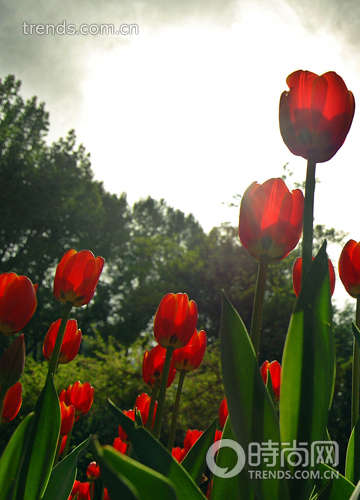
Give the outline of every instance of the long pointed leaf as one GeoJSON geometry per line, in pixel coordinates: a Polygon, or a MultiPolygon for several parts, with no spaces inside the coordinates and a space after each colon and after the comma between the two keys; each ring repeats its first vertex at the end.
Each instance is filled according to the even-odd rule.
{"type": "Polygon", "coordinates": [[[127,417],[109,400],[110,407],[120,420],[120,424],[124,429],[128,436],[131,442],[137,458],[143,464],[159,472],[169,479],[174,486],[178,499],[195,500],[204,500],[205,498],[201,491],[188,473],[172,456],[166,448],[146,429],[142,427],[137,427],[133,421],[127,417]]]}
{"type": "Polygon", "coordinates": [[[0,459],[0,487],[1,497],[5,500],[9,500],[13,498],[13,491],[18,472],[22,462],[24,452],[25,442],[28,435],[31,424],[33,413],[27,415],[18,426],[11,437],[0,459]]]}
{"type": "MultiPolygon", "coordinates": [[[[238,500],[254,500],[254,488],[255,484],[250,479],[244,468],[240,473],[232,477],[226,477],[226,478],[214,475],[212,480],[213,482],[211,494],[211,500],[221,500],[225,499],[238,500]]],[[[223,447],[219,449],[216,461],[217,466],[221,468],[227,472],[232,470],[236,467],[238,458],[232,449],[228,447],[223,447]]],[[[228,417],[224,427],[222,439],[228,439],[235,440],[235,437],[231,428],[230,418],[228,417]]]]}
{"type": "MultiPolygon", "coordinates": [[[[335,363],[333,338],[331,332],[331,311],[328,268],[328,260],[324,244],[312,264],[309,272],[305,279],[291,319],[285,345],[282,363],[282,375],[280,405],[280,417],[281,439],[283,443],[306,443],[309,448],[314,441],[321,441],[325,435],[328,415],[328,410],[331,400],[334,382],[334,367],[335,363]]],[[[313,482],[296,480],[292,484],[292,499],[304,499],[311,491],[313,482]]]]}
{"type": "Polygon", "coordinates": [[[19,486],[17,492],[17,500],[39,500],[42,496],[46,488],[51,472],[55,456],[59,434],[61,418],[59,402],[52,378],[50,376],[46,381],[45,386],[37,402],[34,415],[29,432],[29,438],[26,445],[25,457],[20,474],[19,481],[19,486]]]}
{"type": "Polygon", "coordinates": [[[75,448],[53,468],[43,499],[44,500],[67,500],[70,494],[76,477],[77,463],[79,454],[88,447],[90,438],[88,438],[75,448]]]}
{"type": "MultiPolygon", "coordinates": [[[[221,352],[223,376],[225,389],[233,431],[239,443],[247,454],[250,443],[254,443],[260,446],[263,442],[272,443],[279,451],[280,443],[279,424],[272,401],[261,377],[255,352],[245,326],[237,312],[224,295],[222,303],[221,338],[221,352]]],[[[265,481],[253,480],[257,488],[257,495],[260,500],[271,500],[275,498],[288,499],[287,486],[286,481],[282,481],[272,478],[265,481]]],[[[261,456],[261,462],[258,468],[266,471],[270,470],[261,456]]],[[[279,468],[278,455],[273,470],[279,468]]]]}
{"type": "Polygon", "coordinates": [[[135,485],[141,500],[152,500],[155,492],[157,497],[163,500],[176,500],[176,496],[175,491],[170,481],[165,477],[154,470],[120,453],[110,446],[104,446],[101,452],[97,446],[98,456],[101,464],[105,464],[112,469],[115,473],[119,474],[135,485]]]}

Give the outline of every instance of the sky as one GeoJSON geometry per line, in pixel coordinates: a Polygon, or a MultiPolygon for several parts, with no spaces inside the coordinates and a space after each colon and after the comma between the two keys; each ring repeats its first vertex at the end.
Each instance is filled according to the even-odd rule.
{"type": "MultiPolygon", "coordinates": [[[[194,215],[206,231],[225,221],[237,226],[239,208],[228,205],[254,181],[263,182],[269,178],[281,176],[286,162],[293,175],[288,181],[288,188],[304,180],[306,161],[290,153],[281,138],[278,125],[278,104],[281,93],[286,89],[286,76],[299,68],[321,74],[332,69],[337,72],[357,98],[360,93],[360,4],[355,0],[339,2],[335,0],[273,0],[185,0],[181,1],[87,0],[78,1],[22,0],[15,2],[0,0],[0,78],[12,73],[23,82],[22,93],[26,98],[36,94],[50,113],[49,141],[56,140],[74,127],[79,141],[90,153],[95,178],[102,181],[106,189],[117,194],[126,192],[130,204],[143,197],[163,198],[173,207],[194,215]],[[101,23],[136,26],[132,34],[61,35],[61,27],[92,25],[95,31],[101,23]],[[60,34],[30,34],[30,24],[39,26],[54,25],[60,34]]],[[[331,161],[318,165],[314,222],[348,232],[350,238],[360,241],[359,192],[360,121],[356,111],[353,123],[344,145],[331,161]]],[[[340,248],[329,250],[336,268],[340,248]]],[[[334,296],[343,301],[344,294],[338,285],[334,296]]]]}

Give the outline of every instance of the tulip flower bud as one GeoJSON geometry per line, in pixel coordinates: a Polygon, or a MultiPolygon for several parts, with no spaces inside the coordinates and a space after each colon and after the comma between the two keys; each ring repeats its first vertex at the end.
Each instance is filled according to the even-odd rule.
{"type": "Polygon", "coordinates": [[[30,321],[37,307],[36,288],[28,277],[24,276],[19,276],[14,273],[4,273],[0,275],[0,331],[6,335],[18,332],[23,329],[26,324],[30,321]]]}
{"type": "Polygon", "coordinates": [[[8,389],[5,395],[2,408],[0,408],[1,412],[1,422],[9,422],[13,420],[17,415],[20,409],[22,402],[22,386],[20,382],[17,382],[8,389]]]}
{"type": "Polygon", "coordinates": [[[270,363],[267,359],[262,365],[260,369],[261,375],[265,384],[267,384],[267,377],[270,376],[273,390],[276,399],[279,400],[280,395],[281,373],[281,366],[279,362],[275,360],[270,363]]]}
{"type": "Polygon", "coordinates": [[[87,468],[86,473],[86,474],[89,480],[95,480],[99,478],[100,476],[100,468],[98,464],[94,461],[90,463],[89,464],[87,468]]]}
{"type": "Polygon", "coordinates": [[[228,416],[228,407],[226,398],[223,398],[220,405],[219,410],[218,419],[219,417],[220,428],[221,426],[222,430],[226,422],[226,420],[228,416]]]}
{"type": "Polygon", "coordinates": [[[72,248],[63,256],[57,267],[54,282],[54,294],[55,298],[64,303],[70,303],[77,308],[89,303],[94,294],[104,264],[104,260],[101,256],[95,258],[92,252],[88,250],[83,250],[78,252],[72,248]]]}
{"type": "Polygon", "coordinates": [[[354,96],[347,88],[341,77],[334,72],[328,72],[320,76],[309,71],[298,70],[289,75],[286,81],[290,89],[282,93],[280,100],[279,112],[280,132],[285,143],[291,152],[315,163],[327,161],[332,158],[344,142],[351,125],[354,116],[355,106],[354,96]]]}
{"type": "Polygon", "coordinates": [[[290,192],[282,179],[273,178],[260,185],[255,182],[251,184],[244,194],[241,202],[239,222],[239,236],[242,244],[256,260],[266,262],[270,262],[284,259],[298,243],[302,231],[304,199],[302,192],[298,189],[290,192]]]}
{"type": "Polygon", "coordinates": [[[349,240],[344,247],[341,253],[339,261],[339,276],[345,288],[350,295],[355,298],[360,298],[360,244],[353,240],[349,240]]]}
{"type": "MultiPolygon", "coordinates": [[[[77,321],[74,319],[69,319],[66,324],[64,335],[62,342],[61,349],[60,347],[59,363],[65,364],[73,360],[79,351],[82,335],[81,331],[78,327],[77,321]]],[[[51,324],[45,337],[43,345],[43,354],[46,359],[50,360],[54,349],[57,337],[61,322],[61,319],[59,319],[51,324]]]]}
{"type": "MultiPolygon", "coordinates": [[[[160,383],[162,373],[165,361],[166,353],[166,349],[161,346],[162,345],[157,345],[149,351],[144,352],[143,365],[143,378],[145,382],[152,387],[153,387],[155,383],[160,383]]],[[[174,367],[172,362],[170,367],[168,379],[167,384],[167,388],[171,385],[175,377],[176,371],[174,367]]]]}
{"type": "Polygon", "coordinates": [[[197,305],[194,301],[189,299],[186,293],[168,293],[161,301],[157,310],[154,321],[154,334],[156,339],[161,346],[166,347],[172,346],[176,349],[185,346],[189,341],[195,329],[198,317],[197,305]]]}
{"type": "Polygon", "coordinates": [[[173,361],[174,365],[177,370],[191,371],[197,369],[200,365],[203,359],[205,353],[206,345],[206,334],[204,330],[199,331],[199,332],[195,329],[193,334],[186,346],[175,350],[173,356],[173,361]]]}
{"type": "Polygon", "coordinates": [[[0,385],[4,387],[9,387],[15,384],[20,378],[24,370],[25,356],[25,349],[24,334],[21,334],[16,338],[4,352],[0,359],[0,385]]]}

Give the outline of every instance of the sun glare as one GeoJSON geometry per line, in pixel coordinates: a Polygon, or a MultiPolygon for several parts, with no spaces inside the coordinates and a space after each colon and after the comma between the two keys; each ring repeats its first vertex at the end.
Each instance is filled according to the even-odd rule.
{"type": "Polygon", "coordinates": [[[220,27],[195,21],[184,25],[172,26],[154,32],[144,27],[140,36],[110,51],[93,53],[88,60],[88,75],[83,84],[83,107],[84,113],[81,139],[91,151],[94,170],[98,178],[103,178],[107,190],[130,192],[130,203],[144,196],[164,197],[170,204],[187,212],[195,212],[206,229],[233,216],[220,202],[231,202],[232,195],[242,192],[254,179],[263,182],[270,175],[280,175],[282,166],[291,156],[282,142],[278,128],[278,102],[281,92],[286,89],[286,75],[297,69],[308,69],[320,73],[331,69],[345,73],[342,55],[336,40],[326,33],[310,35],[300,24],[294,12],[280,3],[276,11],[268,11],[262,7],[241,8],[233,25],[220,27]],[[204,200],[211,199],[211,209],[204,200]]]}

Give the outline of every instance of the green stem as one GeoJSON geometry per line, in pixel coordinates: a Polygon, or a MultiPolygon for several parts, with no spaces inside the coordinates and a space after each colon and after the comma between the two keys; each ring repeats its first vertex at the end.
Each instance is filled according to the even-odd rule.
{"type": "Polygon", "coordinates": [[[151,429],[152,427],[155,404],[158,394],[159,386],[159,381],[156,381],[152,388],[151,399],[150,405],[148,418],[147,422],[145,426],[146,428],[151,429]]]}
{"type": "Polygon", "coordinates": [[[304,213],[303,220],[303,229],[302,252],[302,283],[304,282],[304,278],[311,265],[312,259],[313,229],[314,207],[315,177],[316,163],[308,160],[305,187],[304,213]]]}
{"type": "MultiPolygon", "coordinates": [[[[352,383],[352,397],[351,420],[351,430],[355,425],[359,416],[359,409],[360,387],[360,352],[357,340],[354,337],[353,344],[353,360],[352,383]]],[[[360,328],[360,300],[358,297],[356,304],[356,325],[360,328]]]]}
{"type": "Polygon", "coordinates": [[[174,346],[168,346],[166,352],[166,356],[163,369],[161,380],[160,391],[158,405],[156,413],[156,416],[154,428],[154,433],[155,437],[159,438],[161,430],[163,413],[165,400],[166,389],[171,362],[172,355],[174,350],[174,346]]]}
{"type": "Polygon", "coordinates": [[[49,364],[48,371],[48,377],[53,377],[57,369],[59,356],[62,343],[66,326],[67,321],[69,317],[72,306],[72,303],[66,303],[64,307],[64,311],[63,313],[54,348],[49,364]]]}
{"type": "Polygon", "coordinates": [[[174,406],[172,419],[171,428],[168,441],[168,449],[171,450],[174,445],[176,429],[178,414],[179,414],[179,410],[181,394],[186,372],[185,370],[181,370],[180,373],[178,384],[175,401],[174,406]]]}
{"type": "Polygon", "coordinates": [[[263,309],[265,288],[267,269],[267,263],[260,261],[258,264],[258,271],[256,283],[254,300],[252,314],[250,334],[257,357],[259,356],[260,344],[261,338],[262,316],[263,309]]]}

